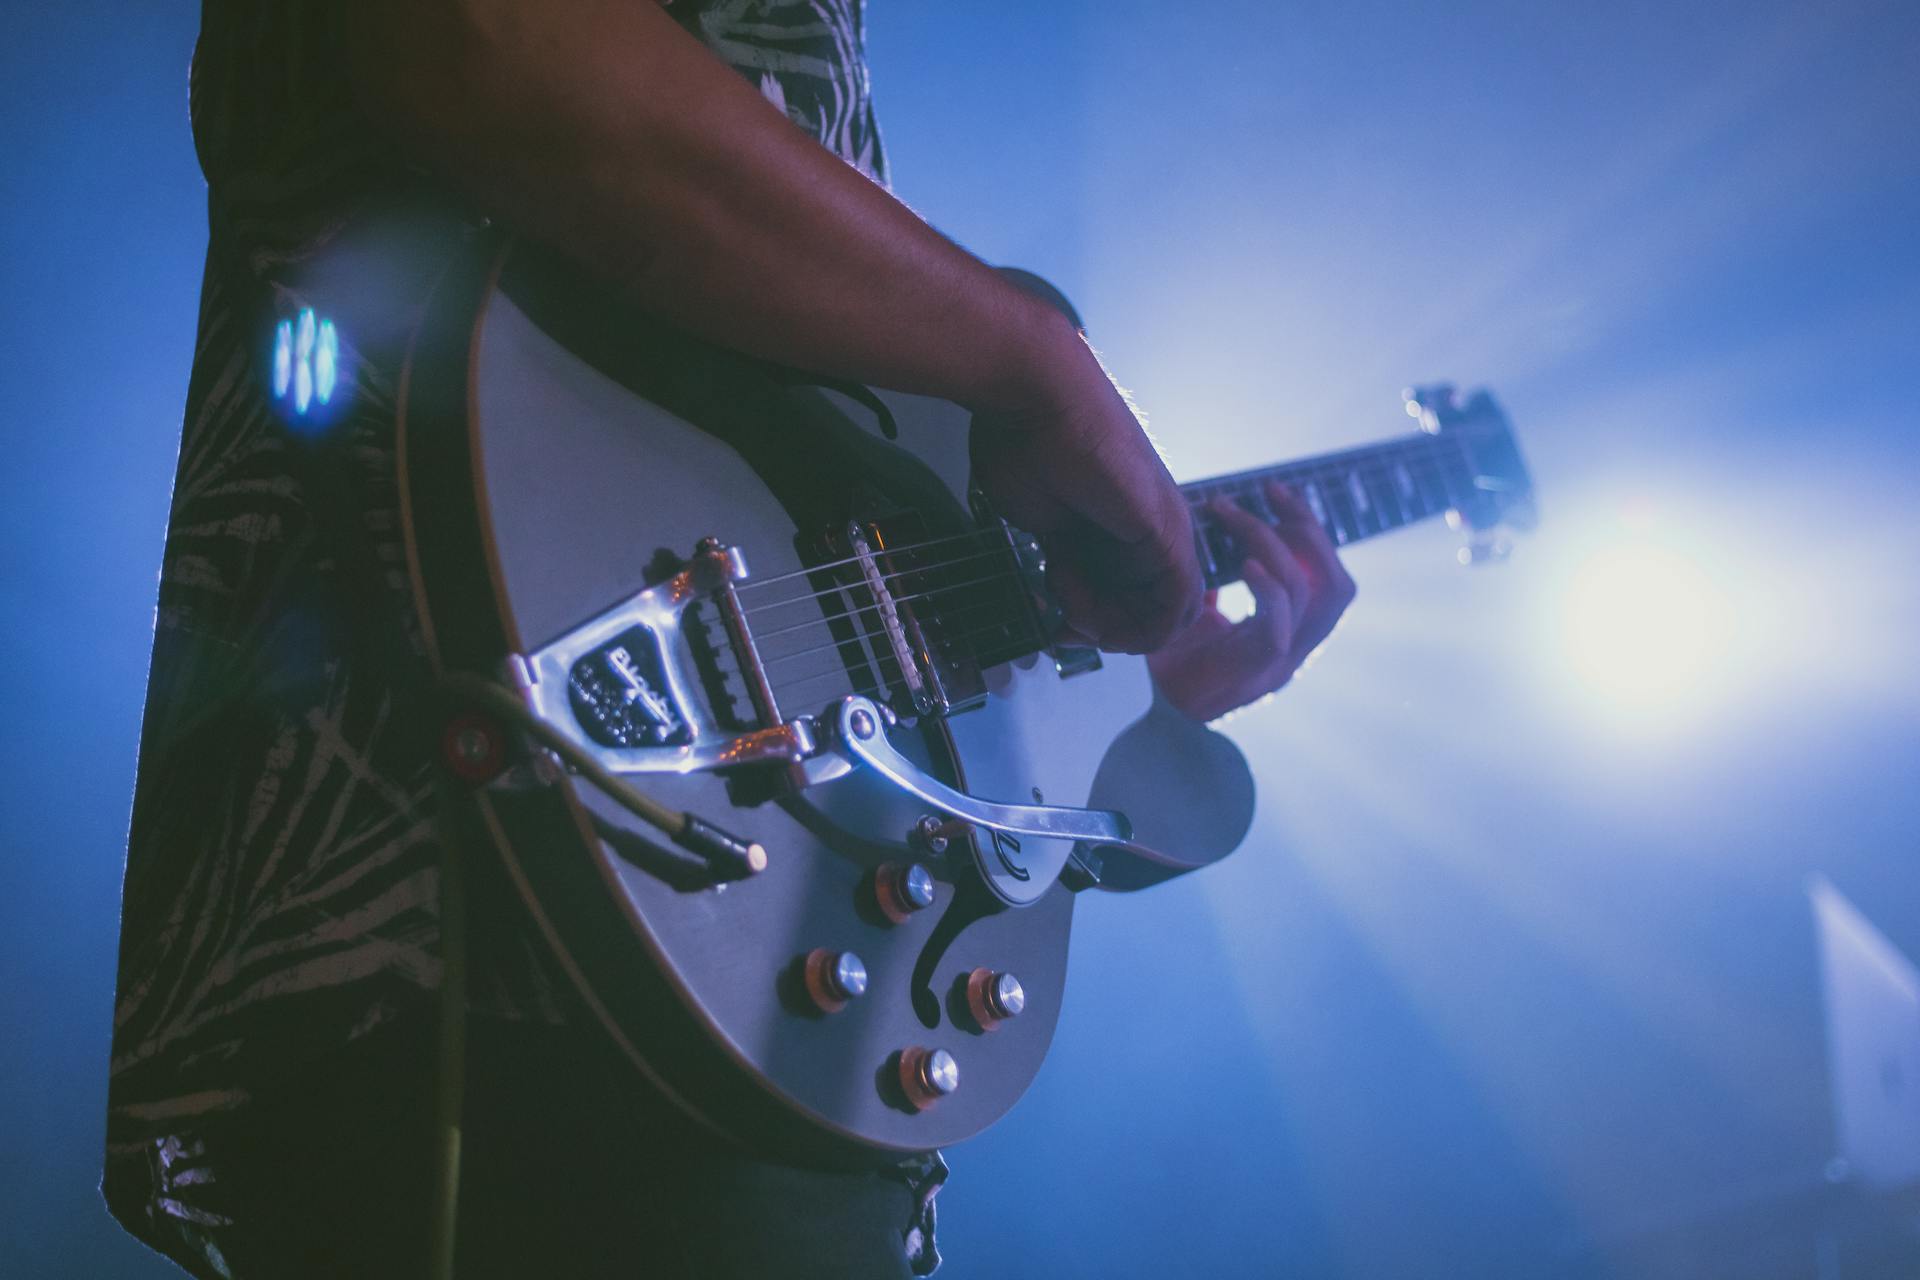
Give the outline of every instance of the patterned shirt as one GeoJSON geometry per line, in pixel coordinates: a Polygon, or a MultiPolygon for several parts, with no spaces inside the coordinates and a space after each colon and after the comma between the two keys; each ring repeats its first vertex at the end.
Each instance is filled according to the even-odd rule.
{"type": "MultiPolygon", "coordinates": [[[[437,205],[459,219],[459,202],[402,159],[356,105],[347,85],[337,7],[310,0],[207,0],[190,82],[193,137],[209,187],[210,242],[163,568],[125,880],[109,1103],[108,1203],[133,1233],[151,1238],[167,1215],[191,1219],[191,1196],[171,1194],[199,1122],[243,1113],[258,1085],[386,1024],[429,1016],[440,978],[437,849],[432,822],[434,731],[418,691],[426,684],[403,575],[393,457],[395,386],[407,306],[419,281],[395,279],[391,332],[340,333],[345,382],[323,440],[275,406],[271,352],[276,321],[297,314],[322,262],[397,208],[437,205]]],[[[667,11],[807,132],[878,182],[887,180],[864,61],[862,0],[674,0],[667,11]]],[[[532,936],[495,949],[470,979],[474,1005],[509,1017],[559,1019],[565,1003],[532,936]]]]}

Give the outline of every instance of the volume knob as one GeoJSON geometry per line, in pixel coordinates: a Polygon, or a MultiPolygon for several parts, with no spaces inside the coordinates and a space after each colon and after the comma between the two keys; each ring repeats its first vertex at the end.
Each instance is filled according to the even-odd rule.
{"type": "Polygon", "coordinates": [[[821,947],[808,954],[803,965],[803,981],[809,997],[822,1012],[835,1013],[845,1008],[850,1001],[864,995],[868,987],[868,973],[860,957],[849,951],[832,951],[821,947]]]}
{"type": "Polygon", "coordinates": [[[933,876],[926,866],[918,862],[901,863],[889,862],[881,865],[876,871],[873,884],[877,905],[884,916],[895,924],[902,923],[912,914],[931,906],[936,898],[937,887],[933,876]]]}
{"type": "Polygon", "coordinates": [[[901,1052],[899,1062],[900,1083],[907,1099],[915,1110],[923,1110],[956,1091],[959,1085],[959,1070],[957,1062],[948,1051],[915,1046],[901,1052]]]}
{"type": "Polygon", "coordinates": [[[968,977],[966,988],[968,1009],[982,1030],[996,1030],[1000,1023],[1017,1016],[1023,1011],[1025,1002],[1024,989],[1016,976],[1009,972],[998,972],[984,967],[975,969],[968,977]]]}

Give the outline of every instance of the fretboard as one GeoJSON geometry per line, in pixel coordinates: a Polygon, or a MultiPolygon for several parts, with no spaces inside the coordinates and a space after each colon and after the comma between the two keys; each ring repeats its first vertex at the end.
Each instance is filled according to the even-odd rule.
{"type": "Polygon", "coordinates": [[[1345,545],[1470,504],[1475,495],[1475,472],[1458,438],[1417,432],[1409,436],[1278,465],[1189,483],[1181,486],[1193,510],[1198,551],[1209,589],[1240,580],[1243,556],[1206,507],[1211,500],[1224,497],[1271,524],[1275,518],[1265,490],[1274,481],[1300,494],[1336,545],[1345,545]]]}

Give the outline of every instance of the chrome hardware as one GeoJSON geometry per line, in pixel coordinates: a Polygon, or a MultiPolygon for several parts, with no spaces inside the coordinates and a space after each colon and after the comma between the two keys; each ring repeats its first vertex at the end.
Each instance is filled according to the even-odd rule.
{"type": "Polygon", "coordinates": [[[930,814],[922,816],[908,833],[907,843],[910,848],[930,856],[939,856],[946,852],[952,835],[965,830],[966,824],[957,822],[943,822],[938,816],[930,814]]]}
{"type": "Polygon", "coordinates": [[[1467,566],[1503,563],[1510,558],[1513,548],[1513,539],[1500,530],[1475,536],[1466,545],[1459,548],[1457,554],[1460,564],[1467,566]]]}
{"type": "Polygon", "coordinates": [[[847,526],[845,533],[865,586],[871,596],[889,646],[915,711],[921,715],[945,708],[945,698],[940,696],[932,663],[925,660],[926,646],[910,614],[896,604],[863,526],[854,521],[847,526]]]}
{"type": "Polygon", "coordinates": [[[822,1012],[835,1013],[845,1008],[849,1002],[865,994],[870,983],[864,962],[855,954],[847,951],[836,952],[821,947],[808,954],[802,965],[803,981],[809,997],[822,1012]]]}
{"type": "Polygon", "coordinates": [[[704,538],[683,570],[662,582],[638,592],[540,648],[507,658],[507,676],[530,710],[616,774],[688,773],[756,764],[796,765],[819,752],[808,717],[783,722],[733,590],[749,573],[741,551],[704,538]],[[762,727],[738,734],[722,726],[707,706],[683,653],[682,631],[687,608],[704,597],[715,601],[762,727]]]}
{"type": "Polygon", "coordinates": [[[967,1008],[982,1031],[996,1030],[1001,1023],[1017,1016],[1023,1011],[1025,1002],[1024,989],[1018,979],[1012,973],[998,972],[984,967],[973,970],[966,983],[967,1008]]]}
{"type": "Polygon", "coordinates": [[[1437,434],[1442,428],[1442,414],[1455,409],[1457,401],[1456,391],[1452,384],[1437,384],[1423,387],[1407,388],[1402,392],[1407,414],[1415,419],[1422,430],[1430,434],[1437,434]]]}
{"type": "Polygon", "coordinates": [[[1049,651],[1054,661],[1056,672],[1063,680],[1102,669],[1102,657],[1097,647],[1055,644],[1049,651]]]}
{"type": "Polygon", "coordinates": [[[1060,874],[1060,882],[1071,891],[1076,893],[1100,886],[1105,868],[1102,855],[1098,850],[1086,845],[1079,845],[1069,856],[1060,874]]]}
{"type": "MultiPolygon", "coordinates": [[[[1038,602],[1037,621],[1044,633],[1050,637],[1057,635],[1065,619],[1046,588],[1045,573],[1047,563],[1042,546],[1034,536],[1001,522],[1028,600],[1038,602]]],[[[1097,647],[1050,642],[1047,649],[1058,675],[1064,679],[1100,670],[1103,663],[1097,647]]]]}
{"type": "Polygon", "coordinates": [[[937,885],[931,872],[923,864],[916,862],[902,864],[889,862],[879,866],[874,875],[874,892],[876,904],[883,915],[896,924],[902,923],[914,913],[932,906],[937,896],[937,885]]]}
{"type": "Polygon", "coordinates": [[[991,801],[964,794],[928,775],[892,747],[885,734],[877,731],[879,715],[873,703],[864,697],[847,696],[826,713],[831,722],[826,746],[856,765],[865,765],[938,812],[1008,835],[1106,843],[1131,840],[1131,824],[1117,811],[991,801]]]}
{"type": "Polygon", "coordinates": [[[747,624],[733,584],[748,577],[745,559],[739,549],[726,547],[715,538],[707,537],[697,544],[696,555],[728,557],[728,571],[714,592],[729,639],[735,649],[748,686],[749,695],[762,727],[778,726],[782,719],[774,694],[747,624]]]}
{"type": "Polygon", "coordinates": [[[959,1067],[952,1054],[943,1049],[931,1049],[916,1046],[902,1051],[899,1058],[899,1080],[908,1101],[917,1110],[924,1110],[942,1098],[953,1094],[959,1086],[959,1067]]]}

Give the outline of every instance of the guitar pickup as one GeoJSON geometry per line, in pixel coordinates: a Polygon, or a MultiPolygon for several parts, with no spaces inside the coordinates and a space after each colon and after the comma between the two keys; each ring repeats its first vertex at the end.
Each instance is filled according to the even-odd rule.
{"type": "Polygon", "coordinates": [[[916,516],[850,522],[821,543],[823,564],[815,573],[840,601],[841,651],[857,684],[870,689],[900,716],[951,715],[979,705],[987,696],[979,649],[982,591],[1005,593],[1004,580],[996,589],[991,571],[996,557],[1010,554],[990,530],[927,540],[916,516]]]}
{"type": "Polygon", "coordinates": [[[510,655],[507,674],[531,712],[617,774],[686,773],[761,764],[798,765],[818,754],[809,718],[782,719],[734,591],[747,576],[746,561],[738,550],[707,538],[677,573],[631,596],[526,655],[510,655]],[[706,687],[687,640],[690,608],[700,602],[716,607],[757,723],[742,727],[701,694],[706,687]]]}

